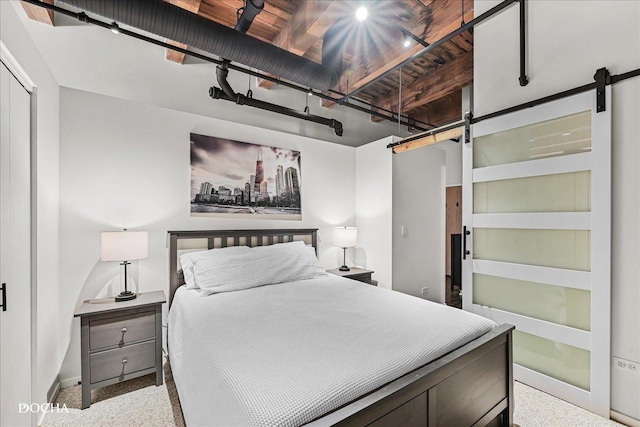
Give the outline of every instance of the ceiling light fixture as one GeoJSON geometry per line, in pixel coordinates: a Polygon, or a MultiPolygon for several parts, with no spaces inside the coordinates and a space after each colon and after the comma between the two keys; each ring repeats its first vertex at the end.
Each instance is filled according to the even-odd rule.
{"type": "Polygon", "coordinates": [[[314,94],[312,89],[309,89],[307,93],[309,95],[307,96],[312,96],[314,94]]]}
{"type": "Polygon", "coordinates": [[[410,38],[408,37],[406,37],[403,41],[403,47],[408,48],[410,46],[411,42],[410,38]]]}
{"type": "Polygon", "coordinates": [[[110,28],[111,32],[115,34],[119,34],[120,33],[120,29],[117,23],[114,20],[110,26],[110,28]]]}
{"type": "Polygon", "coordinates": [[[366,7],[365,6],[361,6],[357,9],[356,14],[356,19],[361,22],[365,20],[367,20],[366,19],[368,15],[368,11],[366,7]]]}

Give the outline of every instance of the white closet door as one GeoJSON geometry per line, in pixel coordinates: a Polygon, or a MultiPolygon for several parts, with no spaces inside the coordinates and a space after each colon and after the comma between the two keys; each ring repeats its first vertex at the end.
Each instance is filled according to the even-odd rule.
{"type": "Polygon", "coordinates": [[[595,90],[478,123],[472,127],[472,142],[463,147],[463,222],[471,234],[464,236],[469,254],[463,262],[463,308],[502,323],[514,323],[514,378],[608,418],[610,399],[610,350],[611,112],[610,88],[607,88],[607,110],[597,114],[595,90]]]}
{"type": "Polygon", "coordinates": [[[32,416],[29,412],[19,413],[19,403],[31,404],[31,329],[30,306],[31,287],[30,272],[30,219],[30,95],[9,72],[4,65],[0,63],[0,101],[1,105],[0,140],[0,279],[6,288],[6,311],[0,311],[0,426],[26,426],[31,425],[32,416]]]}

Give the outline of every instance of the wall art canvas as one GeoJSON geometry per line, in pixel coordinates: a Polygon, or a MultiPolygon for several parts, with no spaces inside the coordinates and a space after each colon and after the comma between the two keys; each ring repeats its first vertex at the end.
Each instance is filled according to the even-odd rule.
{"type": "Polygon", "coordinates": [[[190,134],[191,148],[191,216],[245,217],[250,218],[301,220],[301,157],[298,151],[196,134],[190,134]]]}

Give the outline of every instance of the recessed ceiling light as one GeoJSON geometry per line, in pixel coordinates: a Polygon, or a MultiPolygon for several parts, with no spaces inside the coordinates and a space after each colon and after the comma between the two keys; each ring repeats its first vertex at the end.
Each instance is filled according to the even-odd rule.
{"type": "Polygon", "coordinates": [[[406,48],[408,48],[410,46],[411,42],[409,38],[405,38],[403,42],[403,46],[406,48]]]}
{"type": "Polygon", "coordinates": [[[365,20],[367,20],[366,19],[368,15],[368,11],[366,7],[362,6],[358,8],[356,12],[356,19],[361,22],[365,20]]]}

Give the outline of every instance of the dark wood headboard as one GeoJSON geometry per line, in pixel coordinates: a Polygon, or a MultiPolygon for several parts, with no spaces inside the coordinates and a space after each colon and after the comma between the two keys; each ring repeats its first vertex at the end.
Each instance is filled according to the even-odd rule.
{"type": "Polygon", "coordinates": [[[168,231],[169,245],[169,307],[176,291],[181,284],[178,280],[178,249],[194,249],[198,248],[203,250],[233,246],[264,246],[298,240],[302,240],[314,247],[317,257],[318,255],[318,242],[317,229],[256,229],[252,230],[210,230],[188,231],[168,231]]]}

